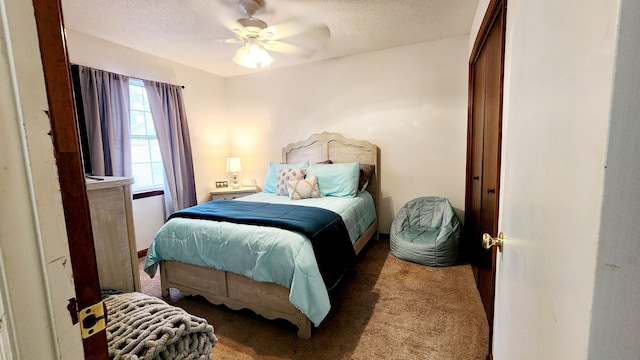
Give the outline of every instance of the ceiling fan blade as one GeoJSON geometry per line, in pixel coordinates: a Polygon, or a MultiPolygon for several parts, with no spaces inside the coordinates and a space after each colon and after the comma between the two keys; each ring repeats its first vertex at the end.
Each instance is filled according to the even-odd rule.
{"type": "Polygon", "coordinates": [[[286,54],[290,54],[304,57],[313,55],[313,51],[299,46],[290,44],[280,41],[263,41],[262,43],[264,47],[268,50],[286,54]]]}
{"type": "Polygon", "coordinates": [[[243,14],[240,10],[238,0],[218,0],[214,1],[206,0],[198,0],[207,3],[206,8],[210,17],[210,19],[218,25],[232,31],[242,27],[237,21],[236,19],[243,17],[243,14]]]}
{"type": "Polygon", "coordinates": [[[233,44],[237,44],[244,43],[244,40],[237,38],[229,38],[231,39],[227,39],[223,40],[224,43],[233,44]]]}
{"type": "Polygon", "coordinates": [[[235,33],[244,28],[244,26],[236,19],[221,19],[220,21],[223,26],[229,30],[234,32],[235,33]]]}
{"type": "Polygon", "coordinates": [[[313,36],[314,38],[325,39],[330,38],[330,31],[327,25],[318,23],[314,23],[302,21],[292,21],[270,26],[260,31],[262,37],[271,40],[278,40],[303,34],[306,36],[313,36]]]}

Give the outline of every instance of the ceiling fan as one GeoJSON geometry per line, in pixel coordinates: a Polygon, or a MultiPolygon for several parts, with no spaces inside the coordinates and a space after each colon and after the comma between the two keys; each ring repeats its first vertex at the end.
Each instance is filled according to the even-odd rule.
{"type": "Polygon", "coordinates": [[[269,66],[274,60],[266,50],[287,54],[302,56],[310,56],[317,50],[319,45],[330,38],[330,30],[325,24],[311,23],[307,21],[293,21],[276,25],[268,26],[266,22],[253,16],[265,7],[265,0],[238,0],[238,5],[245,17],[236,20],[231,30],[236,34],[235,38],[225,40],[225,43],[238,44],[243,44],[236,52],[232,60],[238,65],[250,68],[261,68],[269,66]],[[305,46],[297,45],[281,41],[282,39],[304,34],[313,37],[312,42],[307,41],[305,46]]]}

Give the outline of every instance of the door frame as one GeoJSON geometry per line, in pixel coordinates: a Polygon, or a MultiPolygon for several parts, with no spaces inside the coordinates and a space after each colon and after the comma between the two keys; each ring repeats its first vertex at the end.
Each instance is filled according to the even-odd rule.
{"type": "MultiPolygon", "coordinates": [[[[101,303],[101,295],[90,216],[79,144],[76,118],[71,86],[70,67],[68,59],[62,11],[60,0],[33,0],[34,14],[36,23],[48,103],[48,111],[60,186],[75,289],[77,299],[70,299],[69,310],[72,321],[77,321],[77,312],[92,305],[101,303]]],[[[83,340],[85,359],[109,359],[105,328],[83,340]]]]}
{"type": "MultiPolygon", "coordinates": [[[[496,177],[494,219],[492,224],[491,235],[496,236],[498,231],[500,190],[500,176],[502,145],[502,130],[503,108],[505,46],[507,0],[491,0],[488,6],[479,29],[470,55],[468,73],[469,78],[468,89],[469,93],[468,110],[467,149],[467,157],[465,201],[465,214],[469,214],[473,176],[471,167],[473,155],[473,123],[475,66],[493,27],[497,22],[501,22],[502,30],[501,34],[499,96],[498,125],[497,143],[498,151],[496,168],[497,172],[496,177]]],[[[474,253],[469,254],[479,291],[484,285],[485,289],[480,291],[480,294],[490,293],[490,298],[481,298],[486,311],[489,329],[488,359],[493,359],[492,351],[493,333],[493,316],[495,300],[495,287],[497,248],[493,247],[487,251],[491,251],[491,265],[489,271],[484,275],[490,278],[489,283],[483,282],[479,273],[485,271],[477,266],[473,259],[474,253]]],[[[475,249],[474,242],[480,243],[481,239],[467,238],[467,249],[475,249]]]]}

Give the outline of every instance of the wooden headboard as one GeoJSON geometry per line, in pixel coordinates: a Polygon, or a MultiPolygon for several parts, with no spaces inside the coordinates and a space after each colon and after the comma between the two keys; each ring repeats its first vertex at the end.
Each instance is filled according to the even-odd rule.
{"type": "Polygon", "coordinates": [[[331,160],[335,163],[356,162],[375,165],[375,170],[374,174],[370,180],[367,189],[373,197],[377,213],[379,204],[380,192],[379,182],[380,167],[378,146],[365,140],[348,139],[337,133],[325,132],[311,135],[308,139],[288,145],[282,149],[282,163],[296,163],[308,160],[311,164],[326,160],[331,160]]]}

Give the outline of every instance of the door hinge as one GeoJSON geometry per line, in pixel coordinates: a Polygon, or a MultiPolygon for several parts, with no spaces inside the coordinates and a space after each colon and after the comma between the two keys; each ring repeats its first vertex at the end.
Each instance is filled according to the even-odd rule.
{"type": "Polygon", "coordinates": [[[82,339],[88,338],[97,333],[106,329],[106,316],[104,303],[101,301],[93,305],[84,308],[77,312],[77,302],[75,298],[69,299],[69,303],[67,307],[69,309],[72,319],[73,324],[80,322],[82,339]]]}

